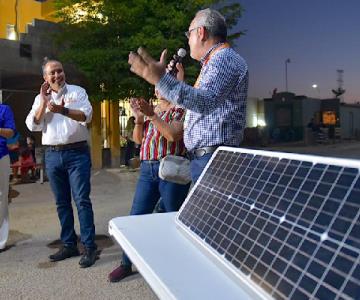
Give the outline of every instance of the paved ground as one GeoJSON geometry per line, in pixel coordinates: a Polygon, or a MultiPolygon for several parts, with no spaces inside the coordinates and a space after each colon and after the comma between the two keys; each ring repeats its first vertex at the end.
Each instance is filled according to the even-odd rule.
{"type": "Polygon", "coordinates": [[[122,172],[118,169],[95,171],[92,177],[92,197],[96,224],[97,242],[101,251],[100,258],[93,267],[86,269],[81,269],[78,264],[79,258],[72,258],[61,262],[53,263],[48,262],[48,255],[55,252],[58,244],[59,228],[54,202],[51,194],[48,182],[16,185],[14,187],[20,194],[10,205],[10,230],[9,248],[5,251],[0,253],[0,299],[156,299],[155,295],[139,274],[130,277],[123,282],[112,284],[107,281],[107,275],[115,266],[119,264],[121,251],[118,245],[109,238],[107,231],[108,221],[114,217],[128,214],[137,176],[136,172],[122,172]]]}
{"type": "Polygon", "coordinates": [[[325,145],[318,145],[304,146],[300,144],[291,144],[293,145],[286,144],[263,148],[266,150],[270,150],[290,152],[309,154],[314,154],[324,156],[331,156],[345,158],[356,159],[360,159],[360,141],[341,141],[343,142],[332,143],[325,145]]]}
{"type": "MultiPolygon", "coordinates": [[[[57,250],[58,243],[59,227],[53,199],[47,181],[43,184],[36,183],[16,185],[15,189],[21,193],[13,201],[10,206],[10,225],[11,229],[8,249],[0,253],[0,299],[148,299],[156,299],[155,295],[139,274],[130,277],[123,282],[114,284],[107,283],[107,275],[119,262],[121,251],[118,245],[109,238],[107,231],[108,221],[114,217],[127,214],[130,207],[138,172],[125,172],[121,168],[94,172],[92,178],[92,197],[95,214],[97,237],[97,242],[101,251],[100,258],[93,267],[86,269],[80,269],[78,265],[78,257],[55,263],[48,262],[47,256],[57,250]]],[[[273,150],[315,154],[360,159],[360,141],[322,146],[313,146],[309,147],[282,145],[264,149],[273,150]]]]}

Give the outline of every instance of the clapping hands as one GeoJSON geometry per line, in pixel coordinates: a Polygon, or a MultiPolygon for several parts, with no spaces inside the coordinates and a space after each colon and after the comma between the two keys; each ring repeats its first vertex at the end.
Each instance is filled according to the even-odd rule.
{"type": "Polygon", "coordinates": [[[50,101],[47,103],[47,107],[49,110],[50,111],[54,113],[63,113],[63,109],[65,104],[64,99],[64,94],[61,98],[61,104],[55,104],[55,102],[50,101]]]}
{"type": "Polygon", "coordinates": [[[41,86],[40,90],[40,94],[44,105],[47,107],[50,112],[57,113],[61,113],[63,112],[63,108],[65,104],[64,99],[64,94],[61,98],[61,103],[59,104],[55,104],[55,102],[51,101],[51,90],[50,85],[46,80],[41,86]]]}
{"type": "Polygon", "coordinates": [[[51,92],[50,85],[46,80],[41,86],[40,90],[40,94],[44,103],[45,104],[46,104],[50,101],[51,97],[51,92]]]}
{"type": "Polygon", "coordinates": [[[140,98],[133,98],[131,99],[130,100],[130,106],[133,113],[136,119],[137,120],[138,120],[144,117],[144,115],[149,117],[154,115],[155,114],[153,105],[151,101],[150,102],[150,103],[145,100],[146,99],[140,98]]]}

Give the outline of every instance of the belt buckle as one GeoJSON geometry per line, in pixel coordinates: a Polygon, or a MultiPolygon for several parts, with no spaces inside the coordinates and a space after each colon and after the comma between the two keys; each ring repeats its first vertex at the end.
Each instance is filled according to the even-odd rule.
{"type": "Polygon", "coordinates": [[[57,151],[57,152],[62,150],[62,145],[52,145],[51,147],[50,145],[50,150],[53,151],[57,151]]]}

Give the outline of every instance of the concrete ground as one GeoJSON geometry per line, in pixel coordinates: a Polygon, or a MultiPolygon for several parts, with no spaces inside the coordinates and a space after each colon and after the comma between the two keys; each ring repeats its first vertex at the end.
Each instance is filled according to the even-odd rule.
{"type": "MultiPolygon", "coordinates": [[[[138,272],[132,276],[119,283],[108,283],[107,278],[108,273],[120,263],[121,250],[118,244],[110,239],[108,233],[108,221],[115,217],[128,214],[130,208],[138,172],[125,172],[121,169],[94,171],[92,177],[92,191],[91,195],[95,217],[97,243],[101,252],[100,257],[92,267],[85,269],[81,269],[78,264],[80,257],[71,258],[60,262],[50,263],[47,256],[57,251],[59,243],[59,224],[53,199],[48,182],[43,184],[35,183],[14,185],[13,188],[21,194],[10,203],[10,235],[6,251],[0,252],[0,299],[145,299],[157,299],[155,295],[138,272]]],[[[79,227],[76,222],[77,233],[79,227]]]]}
{"type": "MultiPolygon", "coordinates": [[[[99,260],[91,267],[87,269],[81,269],[78,264],[79,258],[72,258],[61,262],[53,263],[48,262],[48,256],[57,250],[59,243],[59,226],[53,198],[48,182],[42,183],[21,184],[13,186],[20,194],[10,203],[10,237],[7,250],[0,252],[0,299],[140,299],[144,300],[157,298],[140,274],[136,274],[119,283],[107,283],[107,275],[113,268],[119,264],[121,252],[120,247],[110,239],[107,231],[108,221],[114,217],[128,214],[130,208],[138,172],[129,172],[122,169],[106,169],[98,171],[94,171],[92,175],[92,198],[95,215],[97,242],[101,251],[99,260]]],[[[266,150],[273,150],[360,159],[360,142],[349,142],[347,143],[304,147],[300,145],[282,145],[264,148],[266,150]]]]}
{"type": "Polygon", "coordinates": [[[313,145],[305,146],[301,144],[295,144],[297,143],[289,144],[285,144],[267,147],[263,148],[265,150],[269,150],[289,152],[299,153],[306,154],[311,154],[323,156],[329,156],[345,158],[354,159],[360,159],[360,141],[340,141],[342,142],[331,143],[323,145],[313,145]]]}

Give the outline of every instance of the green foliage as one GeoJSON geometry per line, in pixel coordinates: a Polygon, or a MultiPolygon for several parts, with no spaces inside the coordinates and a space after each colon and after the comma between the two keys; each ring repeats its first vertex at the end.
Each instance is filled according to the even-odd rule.
{"type": "MultiPolygon", "coordinates": [[[[118,99],[134,95],[148,96],[153,95],[153,88],[143,80],[129,71],[128,58],[129,51],[135,51],[140,46],[145,47],[155,58],[159,57],[162,50],[167,48],[169,54],[173,54],[178,48],[187,46],[187,40],[184,34],[198,9],[215,5],[226,17],[230,27],[234,26],[241,15],[242,10],[239,4],[222,5],[222,0],[109,0],[100,1],[88,0],[54,0],[58,11],[57,15],[62,21],[63,30],[57,38],[59,45],[63,46],[60,59],[73,64],[82,71],[88,81],[88,91],[92,98],[97,100],[108,99],[118,99]]],[[[187,79],[190,83],[195,81],[195,76],[198,72],[198,65],[187,56],[185,62],[187,79]]],[[[241,32],[232,35],[237,38],[241,32]]]]}

